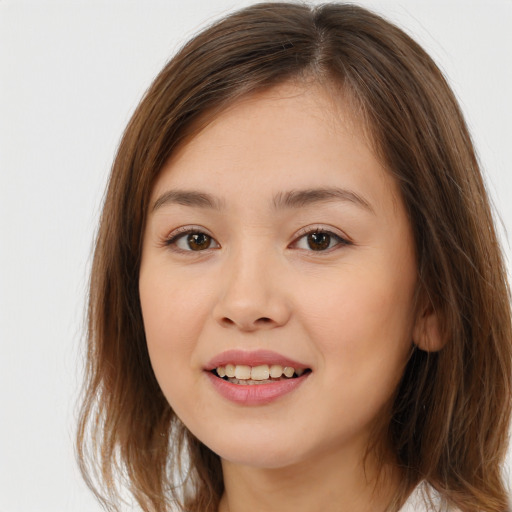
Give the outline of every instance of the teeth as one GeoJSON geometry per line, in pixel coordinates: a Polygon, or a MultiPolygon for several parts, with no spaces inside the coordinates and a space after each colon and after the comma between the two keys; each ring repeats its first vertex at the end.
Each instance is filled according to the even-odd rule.
{"type": "Polygon", "coordinates": [[[267,365],[262,365],[260,366],[252,367],[251,371],[250,372],[250,378],[257,381],[266,380],[269,378],[270,374],[269,366],[267,365]]]}
{"type": "Polygon", "coordinates": [[[293,375],[295,371],[294,368],[290,367],[284,367],[283,370],[284,375],[289,378],[291,378],[293,375]]]}
{"type": "Polygon", "coordinates": [[[251,368],[250,366],[242,365],[236,365],[235,370],[235,378],[243,380],[246,380],[251,378],[251,368]]]}
{"type": "Polygon", "coordinates": [[[228,381],[234,384],[245,385],[255,385],[266,384],[266,381],[262,380],[261,381],[249,379],[245,380],[233,379],[231,379],[228,381]]]}
{"type": "Polygon", "coordinates": [[[283,367],[280,365],[272,365],[270,368],[270,376],[273,378],[279,378],[282,376],[283,372],[283,367]]]}
{"type": "Polygon", "coordinates": [[[291,378],[295,374],[300,377],[305,371],[305,369],[299,369],[295,370],[293,367],[277,365],[261,365],[253,367],[246,365],[242,365],[226,364],[228,365],[216,367],[217,375],[222,378],[226,376],[230,379],[236,379],[238,384],[240,381],[264,381],[270,379],[278,379],[284,376],[287,378],[291,378]]]}
{"type": "Polygon", "coordinates": [[[225,367],[225,375],[230,378],[234,378],[235,376],[235,365],[229,364],[228,363],[225,367]]]}

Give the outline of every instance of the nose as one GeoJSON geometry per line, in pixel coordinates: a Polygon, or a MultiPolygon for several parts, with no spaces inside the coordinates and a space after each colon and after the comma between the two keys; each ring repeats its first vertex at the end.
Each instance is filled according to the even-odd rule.
{"type": "Polygon", "coordinates": [[[287,297],[287,291],[279,265],[271,256],[268,251],[253,251],[249,253],[244,251],[235,257],[227,259],[221,272],[221,283],[219,296],[213,310],[216,321],[226,328],[234,328],[247,332],[284,326],[289,320],[291,313],[291,307],[287,297]]]}

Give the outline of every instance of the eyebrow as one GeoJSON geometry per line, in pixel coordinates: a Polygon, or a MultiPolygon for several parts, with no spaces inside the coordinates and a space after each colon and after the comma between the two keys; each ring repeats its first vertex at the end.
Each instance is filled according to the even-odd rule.
{"type": "Polygon", "coordinates": [[[207,193],[191,190],[171,190],[164,193],[160,196],[158,198],[153,205],[152,211],[155,211],[165,205],[173,204],[177,204],[185,206],[205,208],[208,209],[221,210],[224,202],[207,193]]]}
{"type": "MultiPolygon", "coordinates": [[[[358,194],[352,191],[335,187],[317,188],[298,190],[293,190],[286,192],[281,192],[275,195],[272,202],[275,210],[292,209],[297,209],[306,207],[314,204],[339,201],[352,203],[374,214],[374,210],[368,201],[358,194]]],[[[224,206],[224,202],[210,194],[204,192],[193,190],[170,190],[159,196],[153,205],[152,210],[153,211],[170,204],[177,204],[185,206],[196,207],[207,209],[222,210],[224,206]]]]}
{"type": "Polygon", "coordinates": [[[339,201],[352,203],[372,213],[376,213],[368,201],[358,194],[352,191],[335,187],[328,188],[317,188],[301,190],[294,190],[283,193],[278,193],[274,198],[273,203],[276,210],[291,208],[300,208],[317,203],[322,203],[339,201]]]}

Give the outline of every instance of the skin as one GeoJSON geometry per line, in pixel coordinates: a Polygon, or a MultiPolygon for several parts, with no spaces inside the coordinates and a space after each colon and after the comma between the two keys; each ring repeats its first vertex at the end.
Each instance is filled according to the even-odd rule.
{"type": "Polygon", "coordinates": [[[227,108],[170,158],[155,181],[145,233],[140,273],[140,296],[149,352],[156,377],[171,406],[192,433],[221,457],[226,490],[218,510],[233,512],[245,510],[350,511],[385,510],[400,475],[388,466],[375,493],[376,462],[369,456],[365,474],[362,462],[375,422],[384,416],[410,353],[413,339],[421,345],[430,328],[428,314],[416,314],[417,269],[411,228],[395,182],[376,159],[359,126],[342,100],[334,101],[321,86],[288,83],[244,99],[227,108]],[[203,369],[213,356],[230,349],[250,350],[267,349],[306,364],[313,371],[299,388],[269,404],[253,406],[234,404],[217,393],[203,369]],[[276,195],[303,189],[338,187],[355,195],[278,209],[272,205],[276,195]],[[220,209],[161,200],[168,191],[193,190],[214,196],[220,209]],[[192,251],[185,234],[177,238],[176,229],[189,227],[208,235],[209,247],[192,251]],[[327,250],[313,250],[302,228],[332,233],[327,250]]]}

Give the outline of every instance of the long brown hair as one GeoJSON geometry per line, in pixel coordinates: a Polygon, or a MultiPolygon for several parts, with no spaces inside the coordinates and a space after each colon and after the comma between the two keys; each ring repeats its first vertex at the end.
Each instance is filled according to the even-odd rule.
{"type": "Polygon", "coordinates": [[[419,291],[437,312],[446,346],[436,353],[414,350],[395,397],[387,435],[404,478],[390,509],[398,509],[416,483],[425,479],[445,500],[467,512],[509,510],[502,472],[507,446],[512,387],[512,335],[509,290],[488,199],[468,130],[455,98],[437,66],[417,43],[395,26],[363,8],[352,5],[330,4],[314,7],[293,3],[260,3],[232,14],[197,35],[168,63],[149,88],[126,129],[113,166],[98,233],[91,276],[88,318],[87,375],[77,437],[78,457],[83,475],[109,510],[116,510],[119,482],[125,483],[144,511],[165,512],[174,501],[187,511],[215,512],[224,487],[219,458],[186,430],[166,402],[153,373],[148,356],[138,294],[138,280],[143,228],[152,184],[167,158],[208,113],[217,112],[237,98],[289,80],[311,78],[352,99],[379,158],[397,181],[413,227],[418,258],[419,291]]]}

